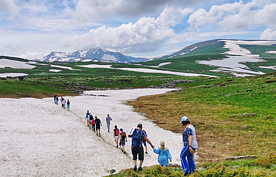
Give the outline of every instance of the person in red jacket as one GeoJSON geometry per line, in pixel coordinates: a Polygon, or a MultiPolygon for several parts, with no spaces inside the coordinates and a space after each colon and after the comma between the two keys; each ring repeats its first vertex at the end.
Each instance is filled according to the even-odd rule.
{"type": "Polygon", "coordinates": [[[118,142],[120,133],[118,127],[117,129],[117,125],[115,125],[114,128],[115,128],[114,131],[114,135],[113,135],[116,147],[118,148],[118,142]]]}

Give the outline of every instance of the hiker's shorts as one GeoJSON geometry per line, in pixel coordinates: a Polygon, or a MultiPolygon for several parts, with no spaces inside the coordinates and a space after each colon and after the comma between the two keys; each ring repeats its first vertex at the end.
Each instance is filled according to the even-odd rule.
{"type": "Polygon", "coordinates": [[[144,160],[144,154],[143,147],[132,147],[132,150],[133,160],[137,160],[137,155],[139,155],[138,158],[140,160],[144,160]]]}

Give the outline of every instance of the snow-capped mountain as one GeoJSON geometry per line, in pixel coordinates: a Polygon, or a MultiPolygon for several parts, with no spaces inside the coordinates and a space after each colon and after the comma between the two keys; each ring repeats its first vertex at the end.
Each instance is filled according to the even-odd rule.
{"type": "Polygon", "coordinates": [[[121,63],[142,62],[148,60],[145,58],[137,58],[129,56],[124,55],[118,52],[114,52],[106,50],[104,50],[100,48],[91,48],[93,49],[83,50],[79,50],[72,53],[56,52],[52,52],[46,56],[41,59],[36,58],[36,61],[51,62],[104,62],[121,63]]]}

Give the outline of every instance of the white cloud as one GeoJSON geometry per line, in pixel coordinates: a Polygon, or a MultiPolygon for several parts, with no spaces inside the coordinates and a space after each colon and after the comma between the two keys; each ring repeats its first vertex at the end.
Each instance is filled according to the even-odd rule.
{"type": "Polygon", "coordinates": [[[110,48],[118,51],[125,52],[150,52],[158,49],[164,45],[172,38],[175,36],[174,29],[170,28],[181,22],[182,19],[188,14],[192,12],[192,9],[189,8],[185,9],[169,7],[166,7],[159,17],[155,18],[147,17],[143,17],[139,19],[136,23],[132,23],[124,24],[120,26],[115,28],[111,28],[104,26],[94,29],[90,30],[88,34],[81,35],[77,35],[65,38],[59,42],[62,44],[69,47],[74,45],[75,49],[97,47],[106,48],[110,48]]]}
{"type": "Polygon", "coordinates": [[[19,9],[20,11],[19,6],[18,8],[15,4],[15,0],[0,0],[0,13],[1,11],[3,12],[7,12],[13,16],[15,16],[19,15],[19,9]]]}
{"type": "Polygon", "coordinates": [[[229,4],[229,3],[219,6],[215,5],[211,7],[211,8],[208,13],[205,9],[200,8],[192,14],[190,16],[188,22],[191,26],[191,28],[197,28],[204,25],[211,24],[215,24],[216,22],[221,20],[229,15],[234,14],[232,13],[237,13],[241,5],[241,2],[234,2],[236,3],[229,4]]]}
{"type": "Polygon", "coordinates": [[[275,29],[276,25],[274,22],[276,18],[276,5],[275,0],[268,0],[264,1],[258,0],[254,0],[250,2],[245,4],[242,1],[233,3],[229,3],[218,6],[215,5],[211,7],[209,11],[202,9],[198,9],[197,11],[190,15],[188,22],[191,26],[191,28],[199,29],[201,27],[203,28],[204,26],[217,24],[221,26],[223,30],[238,31],[246,30],[251,28],[257,25],[263,25],[275,29]]]}
{"type": "MultiPolygon", "coordinates": [[[[133,0],[95,0],[91,1],[87,0],[79,0],[76,6],[76,10],[74,14],[74,20],[83,22],[92,21],[97,21],[103,19],[113,19],[119,16],[122,17],[127,17],[138,18],[145,15],[156,15],[160,13],[164,8],[166,6],[185,8],[188,7],[197,7],[202,4],[207,2],[204,0],[196,0],[198,1],[190,0],[133,0]]],[[[209,0],[208,3],[219,1],[217,0],[209,0]]]]}
{"type": "Polygon", "coordinates": [[[269,28],[267,28],[260,36],[261,39],[264,40],[276,40],[276,30],[273,30],[269,28]]]}

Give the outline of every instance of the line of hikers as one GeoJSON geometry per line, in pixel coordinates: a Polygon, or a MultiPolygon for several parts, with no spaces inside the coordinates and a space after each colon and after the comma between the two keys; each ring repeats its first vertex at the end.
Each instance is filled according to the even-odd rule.
{"type": "MultiPolygon", "coordinates": [[[[61,95],[60,101],[62,108],[66,109],[65,108],[66,103],[67,103],[67,109],[69,112],[70,106],[70,102],[68,98],[67,101],[67,102],[66,101],[61,95]]],[[[55,95],[54,98],[54,102],[57,106],[58,104],[59,99],[57,95],[55,95]]]]}
{"type": "MultiPolygon", "coordinates": [[[[127,137],[132,138],[131,146],[132,156],[133,156],[134,170],[135,172],[137,169],[137,156],[140,163],[137,171],[142,171],[142,166],[144,159],[144,154],[143,143],[146,149],[145,153],[147,154],[147,149],[146,142],[149,143],[152,148],[154,153],[158,154],[158,161],[162,168],[164,166],[168,167],[169,161],[172,162],[172,157],[168,148],[165,147],[165,142],[160,140],[160,147],[156,149],[154,147],[150,140],[147,137],[146,131],[142,129],[142,124],[138,124],[136,128],[131,128],[127,135],[122,128],[118,129],[117,125],[114,126],[113,136],[115,143],[115,148],[120,146],[123,153],[126,154],[125,148],[125,144],[127,141],[127,137]]],[[[196,139],[196,133],[194,127],[189,120],[187,116],[182,117],[180,122],[185,128],[182,134],[183,147],[180,154],[182,169],[184,172],[184,176],[187,176],[195,172],[196,167],[194,162],[193,157],[198,146],[196,139]]],[[[102,126],[101,120],[95,116],[95,120],[91,114],[88,109],[86,115],[87,122],[87,126],[95,131],[96,128],[96,135],[100,136],[100,126],[102,126]]],[[[106,118],[107,128],[108,132],[110,132],[110,122],[112,119],[108,114],[106,118]]]]}
{"type": "MultiPolygon", "coordinates": [[[[132,156],[133,156],[134,170],[135,172],[137,169],[137,157],[140,162],[139,164],[138,171],[143,171],[142,166],[144,159],[144,153],[143,144],[146,150],[145,152],[147,155],[147,150],[146,141],[152,148],[154,153],[158,154],[158,161],[161,167],[169,165],[169,161],[172,162],[172,157],[168,148],[165,147],[165,142],[160,140],[160,147],[156,150],[150,140],[148,139],[146,131],[142,129],[142,124],[138,124],[136,128],[131,128],[127,135],[122,128],[118,129],[117,125],[114,126],[113,136],[115,143],[115,147],[122,146],[121,151],[126,154],[125,147],[125,142],[127,142],[127,137],[132,138],[131,146],[132,156]]],[[[196,139],[196,133],[194,127],[189,120],[187,116],[182,117],[180,122],[185,128],[182,134],[183,147],[180,154],[182,169],[184,172],[184,176],[188,176],[195,172],[196,167],[194,162],[193,157],[198,146],[196,139]]],[[[96,135],[100,137],[100,128],[102,125],[101,120],[95,115],[95,119],[88,109],[85,117],[88,127],[94,131],[96,131],[96,135]]],[[[107,129],[110,133],[110,122],[112,119],[108,114],[106,118],[107,129]]],[[[65,109],[66,100],[61,96],[60,100],[63,108],[65,109]]],[[[56,94],[54,97],[54,101],[58,106],[58,97],[56,94]]],[[[67,102],[67,106],[68,112],[70,107],[70,102],[68,98],[67,102]]]]}

